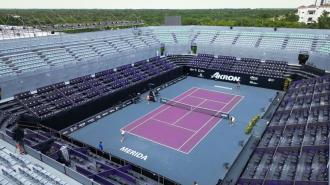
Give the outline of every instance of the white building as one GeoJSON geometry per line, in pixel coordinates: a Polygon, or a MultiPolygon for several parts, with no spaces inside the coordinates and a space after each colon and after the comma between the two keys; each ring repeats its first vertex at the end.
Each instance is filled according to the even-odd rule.
{"type": "Polygon", "coordinates": [[[324,11],[329,12],[330,12],[330,0],[316,0],[314,5],[304,6],[302,6],[298,7],[298,11],[297,15],[299,16],[299,22],[302,22],[307,24],[311,23],[318,22],[318,18],[321,16],[324,11]]]}
{"type": "Polygon", "coordinates": [[[316,6],[321,6],[327,4],[329,4],[330,2],[330,0],[316,0],[315,3],[316,6]]]}

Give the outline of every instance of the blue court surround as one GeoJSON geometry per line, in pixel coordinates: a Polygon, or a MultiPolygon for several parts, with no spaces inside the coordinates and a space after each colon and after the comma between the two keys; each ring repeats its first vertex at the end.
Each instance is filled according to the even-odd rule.
{"type": "Polygon", "coordinates": [[[197,78],[193,77],[188,78],[161,91],[161,96],[168,98],[173,98],[193,87],[197,87],[212,90],[240,95],[245,97],[230,113],[236,117],[236,125],[230,126],[227,120],[222,120],[188,155],[174,150],[151,142],[135,136],[126,134],[124,143],[120,143],[120,129],[131,122],[153,110],[161,105],[160,103],[153,103],[149,104],[144,100],[138,104],[134,104],[101,119],[71,134],[72,137],[96,147],[98,146],[99,141],[103,141],[104,146],[104,150],[124,159],[165,176],[182,184],[187,185],[191,184],[195,181],[202,185],[211,185],[216,184],[219,178],[223,178],[227,172],[222,165],[226,163],[232,164],[240,151],[239,141],[246,140],[250,137],[244,134],[244,129],[252,117],[261,113],[261,109],[269,105],[269,99],[275,97],[276,91],[272,90],[241,85],[240,91],[236,89],[236,84],[222,82],[197,78]],[[140,159],[121,151],[119,151],[123,146],[148,156],[147,160],[140,159]],[[222,88],[218,86],[231,87],[233,90],[222,88]]]}

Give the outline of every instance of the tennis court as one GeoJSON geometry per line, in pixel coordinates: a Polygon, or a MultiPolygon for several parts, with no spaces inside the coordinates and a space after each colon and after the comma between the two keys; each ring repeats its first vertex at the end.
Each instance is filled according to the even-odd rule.
{"type": "Polygon", "coordinates": [[[183,153],[188,154],[197,146],[220,121],[224,117],[229,114],[244,97],[242,96],[215,91],[195,87],[190,89],[162,105],[156,109],[141,117],[121,129],[131,134],[183,153]]]}

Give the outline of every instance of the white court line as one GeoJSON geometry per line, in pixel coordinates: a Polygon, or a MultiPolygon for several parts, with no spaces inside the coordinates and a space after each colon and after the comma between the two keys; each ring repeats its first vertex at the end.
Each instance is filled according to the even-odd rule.
{"type": "MultiPolygon", "coordinates": [[[[189,138],[188,137],[188,141],[187,139],[186,142],[182,145],[180,146],[179,150],[189,141],[203,128],[214,118],[218,118],[216,117],[211,116],[211,118],[200,128],[189,138]]],[[[222,109],[217,112],[221,112],[223,108],[222,109]]],[[[221,120],[221,118],[218,119],[221,120]]]]}
{"type": "MultiPolygon", "coordinates": [[[[189,154],[205,137],[219,124],[217,123],[198,141],[189,151],[190,152],[185,152],[180,150],[188,141],[192,139],[192,135],[179,149],[163,144],[158,142],[144,137],[140,135],[135,134],[129,131],[126,132],[135,136],[149,141],[153,143],[158,144],[165,147],[175,150],[184,154],[189,154]]],[[[214,92],[232,95],[234,95],[234,96],[230,102],[237,96],[238,96],[242,98],[233,106],[229,112],[234,108],[235,108],[237,104],[245,98],[245,96],[231,94],[229,93],[225,93],[220,91],[210,90],[205,89],[196,87],[193,87],[191,88],[185,92],[173,98],[174,99],[182,95],[188,91],[192,90],[191,89],[195,89],[189,94],[191,94],[197,89],[208,91],[212,91],[214,92]]],[[[200,129],[193,134],[193,136],[201,130],[207,123],[213,119],[211,118],[218,118],[216,117],[211,117],[200,129]]],[[[156,111],[157,109],[155,111],[151,111],[151,112],[138,118],[137,120],[138,120],[156,111]]],[[[222,122],[220,121],[224,119],[219,118],[221,119],[217,122],[222,122]]],[[[122,128],[125,128],[127,127],[131,124],[128,125],[122,128]]],[[[226,104],[223,108],[227,106],[226,104]]],[[[220,112],[223,110],[221,109],[219,112],[220,112]]],[[[135,121],[133,121],[132,125],[135,121]]],[[[182,97],[185,98],[186,96],[182,97]]],[[[179,102],[181,99],[180,97],[179,102]]]]}
{"type": "MultiPolygon", "coordinates": [[[[178,150],[179,150],[188,142],[203,128],[212,120],[215,118],[219,118],[217,117],[215,117],[211,116],[209,120],[206,122],[205,123],[201,128],[200,128],[190,137],[180,146],[178,150]]],[[[220,117],[219,119],[221,119],[220,117]]]]}
{"type": "MultiPolygon", "coordinates": [[[[214,125],[201,139],[188,151],[188,155],[197,145],[198,147],[198,144],[202,141],[203,141],[204,138],[218,125],[218,124],[219,123],[224,119],[220,119],[218,122],[217,124],[214,125]]],[[[237,105],[244,97],[238,95],[237,97],[241,97],[241,98],[228,112],[228,113],[236,107],[237,105]]]]}
{"type": "Polygon", "coordinates": [[[137,134],[135,134],[131,132],[127,131],[127,133],[128,133],[135,136],[151,142],[165,147],[169,148],[182,153],[187,154],[188,154],[188,153],[181,151],[176,148],[166,145],[150,139],[137,134]]]}
{"type": "MultiPolygon", "coordinates": [[[[197,146],[198,146],[201,141],[203,141],[204,138],[207,137],[207,136],[218,124],[219,123],[223,120],[224,119],[220,119],[218,122],[218,123],[214,124],[214,126],[210,129],[208,131],[193,147],[192,146],[188,152],[188,154],[197,146]]],[[[228,112],[228,113],[235,108],[238,104],[238,103],[244,99],[244,97],[237,95],[236,96],[232,98],[231,102],[236,97],[241,97],[239,101],[234,105],[232,107],[228,112]]],[[[225,107],[228,105],[223,106],[225,107]]]]}
{"type": "MultiPolygon", "coordinates": [[[[128,127],[137,121],[140,120],[145,117],[155,112],[161,108],[161,107],[165,105],[160,105],[162,106],[158,107],[155,109],[151,111],[146,114],[144,114],[131,122],[120,129],[121,130],[126,130],[124,129],[128,127]]],[[[195,89],[195,87],[193,87],[184,92],[173,98],[174,99],[180,96],[193,89],[195,89]]]]}
{"type": "Polygon", "coordinates": [[[185,130],[190,131],[194,133],[197,131],[190,129],[180,126],[169,123],[161,120],[155,119],[151,119],[162,123],[169,125],[180,128],[185,130]]]}
{"type": "MultiPolygon", "coordinates": [[[[190,110],[177,120],[172,124],[175,125],[185,117],[191,113],[192,113],[194,109],[192,110],[190,110]]],[[[204,100],[199,104],[197,105],[195,109],[198,108],[199,108],[200,105],[207,101],[208,100],[204,100]]]]}
{"type": "Polygon", "coordinates": [[[230,93],[222,92],[223,91],[210,90],[202,88],[196,87],[196,88],[201,90],[214,92],[226,94],[236,96],[240,96],[242,95],[238,95],[230,93]]]}
{"type": "Polygon", "coordinates": [[[219,103],[226,104],[229,102],[224,102],[210,99],[206,98],[199,97],[197,96],[191,95],[188,97],[191,97],[199,99],[203,99],[214,102],[219,103]]]}
{"type": "MultiPolygon", "coordinates": [[[[153,115],[149,118],[144,121],[131,129],[128,131],[132,131],[146,122],[152,119],[156,116],[160,114],[161,113],[162,113],[166,110],[167,110],[173,106],[169,106],[165,108],[159,112],[153,115]]],[[[197,90],[195,89],[186,96],[188,96],[191,94],[195,91],[197,90]]],[[[186,97],[185,95],[184,97],[181,98],[177,101],[179,101],[186,97]]],[[[157,111],[160,107],[157,109],[156,109],[157,111]]],[[[182,94],[184,94],[183,92],[182,94]]],[[[179,97],[178,95],[177,97],[179,97]]],[[[153,110],[152,112],[154,112],[153,110]]]]}
{"type": "Polygon", "coordinates": [[[214,86],[214,87],[219,88],[227,89],[228,90],[232,90],[233,88],[223,86],[215,85],[214,86]]]}
{"type": "MultiPolygon", "coordinates": [[[[223,107],[225,108],[226,107],[235,99],[236,95],[223,107]]],[[[229,113],[229,111],[228,111],[224,113],[229,113]]]]}
{"type": "Polygon", "coordinates": [[[227,113],[230,113],[238,104],[239,103],[246,97],[238,96],[241,97],[239,101],[235,103],[227,113]]]}
{"type": "Polygon", "coordinates": [[[219,122],[220,122],[224,119],[220,119],[218,122],[218,123],[214,124],[214,126],[200,139],[193,147],[192,146],[188,152],[189,153],[197,146],[198,146],[201,141],[203,141],[204,138],[217,126],[219,122]]]}

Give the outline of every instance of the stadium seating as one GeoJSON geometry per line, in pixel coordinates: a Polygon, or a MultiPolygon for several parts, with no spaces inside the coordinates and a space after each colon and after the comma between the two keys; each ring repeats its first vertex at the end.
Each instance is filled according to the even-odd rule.
{"type": "Polygon", "coordinates": [[[216,35],[217,32],[214,30],[204,30],[202,31],[198,31],[194,37],[192,41],[192,43],[195,43],[199,45],[200,44],[208,44],[213,43],[214,39],[215,39],[216,35]]]}
{"type": "Polygon", "coordinates": [[[40,50],[42,58],[43,57],[45,61],[45,62],[51,66],[56,66],[60,64],[66,65],[64,64],[74,62],[74,57],[68,53],[65,49],[61,48],[59,49],[52,49],[40,50]]]}
{"type": "Polygon", "coordinates": [[[298,81],[293,83],[285,96],[253,154],[239,180],[239,184],[243,185],[254,184],[307,184],[328,184],[328,170],[327,166],[329,158],[329,141],[328,136],[329,132],[330,112],[329,102],[330,90],[330,76],[325,76],[317,78],[298,81]]]}
{"type": "Polygon", "coordinates": [[[60,67],[69,64],[85,61],[94,60],[100,57],[111,56],[130,51],[135,51],[140,49],[158,46],[160,45],[159,41],[152,35],[135,36],[131,31],[129,34],[123,35],[110,36],[102,32],[95,35],[89,33],[81,35],[82,37],[74,35],[66,36],[52,36],[44,38],[35,38],[4,41],[0,41],[0,46],[4,46],[0,50],[0,61],[0,76],[6,76],[17,75],[28,72],[33,72],[41,70],[51,70],[50,67],[60,67]]]}
{"type": "Polygon", "coordinates": [[[237,40],[239,36],[239,32],[235,31],[221,31],[217,33],[216,37],[213,41],[212,43],[214,44],[223,45],[231,45],[235,44],[235,43],[237,40]]]}
{"type": "Polygon", "coordinates": [[[288,42],[286,46],[286,49],[291,50],[299,50],[310,51],[312,46],[312,41],[314,40],[310,39],[305,39],[291,38],[288,42]]]}
{"type": "Polygon", "coordinates": [[[179,27],[174,27],[162,29],[154,29],[153,32],[161,43],[168,44],[187,44],[191,42],[192,41],[191,34],[192,36],[192,31],[188,28],[177,26],[179,27]]]}
{"type": "MultiPolygon", "coordinates": [[[[228,46],[237,46],[241,48],[247,47],[249,48],[253,47],[263,49],[281,50],[292,51],[316,51],[320,53],[329,53],[329,45],[328,36],[324,34],[299,33],[275,32],[271,32],[267,30],[260,29],[256,31],[234,30],[227,31],[222,28],[218,29],[209,29],[201,27],[197,27],[194,31],[194,35],[192,35],[192,43],[196,43],[198,45],[202,45],[213,44],[213,46],[221,45],[228,46]]],[[[176,32],[175,28],[171,33],[176,32]]],[[[157,34],[157,30],[155,33],[157,34]]]]}
{"type": "Polygon", "coordinates": [[[24,92],[16,95],[15,98],[27,108],[33,114],[38,117],[47,117],[87,102],[104,95],[125,87],[150,78],[175,68],[175,64],[169,62],[164,58],[155,57],[147,61],[141,61],[134,64],[125,65],[117,68],[104,71],[97,73],[94,75],[89,75],[72,79],[68,83],[64,82],[39,88],[33,92],[24,92]]]}
{"type": "MultiPolygon", "coordinates": [[[[61,161],[60,157],[61,153],[59,149],[64,145],[68,146],[70,162],[69,167],[74,168],[79,173],[93,179],[98,183],[112,185],[117,184],[126,185],[141,184],[139,185],[148,184],[158,184],[153,180],[148,178],[134,171],[131,164],[123,165],[101,158],[86,148],[82,148],[74,145],[63,140],[58,139],[54,140],[56,137],[52,134],[48,132],[40,131],[37,132],[29,129],[25,129],[25,135],[24,142],[29,146],[40,151],[56,161],[61,161]]],[[[27,179],[32,182],[36,183],[40,182],[61,185],[66,183],[55,177],[39,166],[35,165],[28,165],[29,169],[23,166],[18,168],[18,173],[11,170],[6,170],[2,169],[4,175],[16,181],[23,181],[27,184],[27,179]]],[[[8,164],[14,165],[18,163],[22,165],[29,162],[14,154],[9,154],[11,155],[3,160],[1,151],[0,152],[0,163],[3,161],[8,164]]],[[[13,134],[7,130],[7,135],[13,134]]]]}
{"type": "MultiPolygon", "coordinates": [[[[52,117],[56,114],[65,112],[109,94],[145,81],[176,68],[180,66],[215,70],[223,72],[261,76],[271,78],[286,78],[289,66],[287,60],[268,58],[274,60],[264,60],[269,56],[264,56],[260,59],[248,55],[244,58],[239,55],[244,48],[261,49],[255,51],[274,51],[274,56],[279,55],[278,51],[284,51],[296,56],[299,51],[307,51],[317,55],[330,54],[330,36],[320,31],[312,33],[307,30],[301,31],[284,30],[275,32],[268,29],[241,28],[233,29],[223,27],[183,26],[172,27],[151,27],[139,29],[137,33],[129,29],[88,33],[61,35],[50,37],[0,41],[0,79],[11,79],[26,73],[31,74],[35,72],[62,69],[67,65],[92,63],[103,57],[107,57],[107,62],[111,63],[111,57],[120,57],[130,53],[137,54],[144,49],[152,49],[151,54],[155,56],[161,45],[188,48],[194,43],[199,47],[229,48],[232,52],[231,56],[217,55],[206,53],[175,55],[153,58],[132,63],[120,61],[110,69],[88,75],[77,77],[67,81],[41,87],[34,91],[29,91],[16,94],[14,99],[0,105],[0,129],[13,127],[22,114],[40,119],[52,117]]],[[[289,184],[316,184],[325,185],[328,181],[329,139],[328,139],[330,116],[330,77],[326,76],[293,82],[268,125],[239,179],[238,184],[289,184]]],[[[75,168],[78,172],[103,184],[154,184],[154,182],[135,172],[132,165],[122,165],[101,159],[92,152],[67,143],[62,140],[56,140],[52,145],[50,150],[57,151],[61,146],[69,144],[70,150],[70,157],[75,168]]],[[[13,182],[20,184],[31,184],[40,183],[61,184],[59,180],[53,177],[37,166],[33,166],[28,169],[18,166],[17,170],[1,168],[0,184],[9,184],[13,182]]],[[[24,140],[26,144],[37,150],[41,150],[40,145],[49,141],[55,136],[47,132],[36,133],[32,130],[26,129],[27,135],[24,140]]],[[[0,161],[9,165],[26,163],[12,154],[6,157],[2,156],[0,149],[0,161]]],[[[58,159],[57,153],[48,152],[48,156],[56,160],[58,159]]],[[[13,134],[8,131],[8,135],[13,134]]]]}
{"type": "Polygon", "coordinates": [[[6,40],[0,41],[0,62],[0,76],[7,77],[43,70],[53,70],[54,67],[60,67],[69,64],[84,61],[94,61],[99,58],[119,55],[124,52],[135,52],[138,50],[153,47],[159,49],[161,42],[170,47],[173,45],[190,45],[194,43],[201,46],[220,46],[244,48],[252,48],[268,50],[281,50],[297,54],[296,53],[302,50],[324,54],[330,54],[329,36],[323,33],[300,33],[298,30],[290,32],[271,32],[266,29],[262,29],[254,30],[248,29],[228,30],[223,27],[205,27],[201,26],[191,27],[185,27],[175,26],[173,27],[148,27],[139,29],[142,34],[134,34],[134,30],[126,30],[106,31],[90,33],[85,33],[69,35],[59,35],[46,37],[26,38],[15,40],[6,40]]]}
{"type": "Polygon", "coordinates": [[[328,53],[326,54],[330,53],[330,41],[323,41],[325,42],[321,42],[316,48],[316,52],[317,51],[321,53],[328,53]]]}
{"type": "Polygon", "coordinates": [[[269,77],[273,77],[282,78],[286,72],[288,63],[284,61],[280,61],[268,60],[262,62],[259,59],[247,58],[236,59],[236,57],[224,56],[218,56],[216,59],[213,55],[205,54],[198,54],[198,56],[192,58],[190,62],[187,65],[191,67],[203,68],[206,69],[212,69],[222,71],[232,72],[244,74],[257,75],[269,77]]]}
{"type": "Polygon", "coordinates": [[[261,34],[257,32],[241,32],[239,35],[235,44],[246,47],[255,47],[257,44],[259,37],[260,39],[261,34]]]}
{"type": "Polygon", "coordinates": [[[263,33],[262,35],[262,39],[260,40],[259,47],[261,48],[270,49],[274,49],[278,50],[282,49],[282,47],[285,37],[286,37],[285,34],[277,33],[263,33]]]}
{"type": "Polygon", "coordinates": [[[2,148],[0,151],[0,167],[2,174],[0,174],[0,183],[4,185],[17,184],[22,184],[26,185],[33,184],[49,184],[66,185],[67,183],[51,174],[40,166],[41,165],[31,163],[30,161],[23,157],[16,154],[12,153],[6,148],[2,148]]]}

